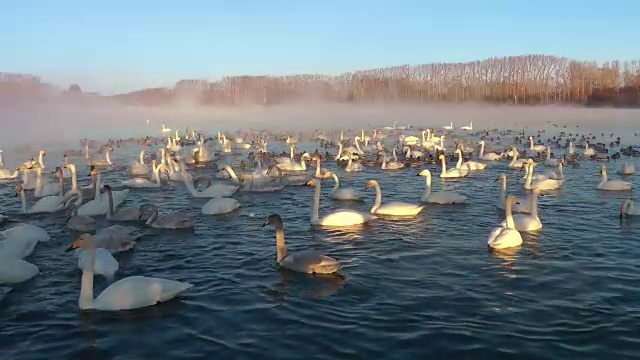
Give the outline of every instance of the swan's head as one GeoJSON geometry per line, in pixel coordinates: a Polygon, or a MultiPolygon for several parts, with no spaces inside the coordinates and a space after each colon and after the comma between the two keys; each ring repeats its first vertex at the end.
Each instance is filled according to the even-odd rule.
{"type": "Polygon", "coordinates": [[[501,174],[495,181],[495,182],[502,181],[506,181],[506,176],[505,174],[501,174]]]}
{"type": "Polygon", "coordinates": [[[63,167],[66,168],[72,171],[75,171],[76,169],[75,165],[71,163],[68,164],[63,167]]]}
{"type": "Polygon", "coordinates": [[[79,236],[65,251],[66,252],[72,251],[79,248],[86,250],[90,249],[94,249],[96,248],[95,239],[93,236],[87,233],[84,233],[79,236]]]}
{"type": "Polygon", "coordinates": [[[603,165],[600,170],[601,175],[602,174],[605,174],[606,172],[606,167],[603,165]]]}
{"type": "Polygon", "coordinates": [[[444,160],[445,159],[445,155],[444,154],[440,154],[438,158],[440,160],[444,160]]]}
{"type": "Polygon", "coordinates": [[[90,172],[88,176],[89,177],[93,177],[98,175],[98,172],[95,166],[93,165],[92,164],[90,168],[90,172]]]}
{"type": "Polygon", "coordinates": [[[364,191],[365,190],[367,190],[373,187],[374,187],[378,186],[378,182],[375,180],[370,180],[365,187],[364,191]]]}
{"type": "Polygon", "coordinates": [[[482,140],[478,142],[479,145],[483,145],[486,143],[482,140]]]}
{"type": "Polygon", "coordinates": [[[100,189],[101,194],[102,193],[109,192],[112,192],[111,186],[106,184],[100,189]]]}
{"type": "Polygon", "coordinates": [[[506,201],[506,204],[513,205],[520,204],[519,200],[515,197],[513,196],[509,196],[506,201]]]}
{"type": "Polygon", "coordinates": [[[427,169],[423,170],[417,175],[419,176],[430,177],[431,175],[430,171],[427,169]]]}
{"type": "Polygon", "coordinates": [[[264,227],[268,225],[273,225],[278,226],[278,225],[282,226],[282,221],[281,217],[277,214],[271,214],[261,226],[262,227],[264,227]]]}
{"type": "Polygon", "coordinates": [[[61,167],[56,167],[54,171],[53,170],[52,174],[55,174],[60,177],[63,176],[63,172],[61,167]]]}
{"type": "Polygon", "coordinates": [[[40,150],[39,153],[39,155],[44,156],[46,156],[46,152],[44,150],[40,150]]]}

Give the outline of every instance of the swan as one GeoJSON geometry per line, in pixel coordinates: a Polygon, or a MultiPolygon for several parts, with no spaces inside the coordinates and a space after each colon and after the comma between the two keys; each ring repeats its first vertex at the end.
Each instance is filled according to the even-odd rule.
{"type": "Polygon", "coordinates": [[[439,155],[439,160],[441,161],[442,169],[440,176],[442,178],[457,178],[464,177],[468,175],[469,171],[468,169],[462,168],[458,169],[456,168],[448,170],[446,168],[446,160],[444,154],[440,154],[442,155],[439,155]]]}
{"type": "Polygon", "coordinates": [[[96,189],[97,184],[93,175],[93,173],[89,175],[93,177],[94,179],[92,186],[88,187],[79,188],[78,186],[76,166],[71,162],[64,167],[70,170],[71,174],[72,184],[71,191],[78,191],[82,193],[82,197],[84,202],[84,199],[90,199],[95,198],[96,194],[96,189]]]}
{"type": "Polygon", "coordinates": [[[266,175],[256,175],[255,173],[249,176],[244,176],[242,180],[243,187],[242,190],[249,192],[273,192],[280,191],[284,188],[285,184],[283,181],[283,175],[282,171],[279,167],[275,166],[271,166],[268,170],[266,175]],[[269,175],[273,169],[278,172],[278,176],[276,182],[269,175]]]}
{"type": "Polygon", "coordinates": [[[564,181],[563,179],[543,179],[537,180],[532,183],[532,177],[534,170],[535,162],[534,164],[532,160],[528,160],[526,164],[525,163],[527,175],[524,186],[525,189],[530,189],[539,188],[542,190],[554,190],[559,189],[563,185],[564,181]]]}
{"type": "Polygon", "coordinates": [[[193,197],[200,198],[228,197],[234,194],[240,187],[235,185],[219,184],[214,184],[209,186],[205,189],[201,191],[196,190],[194,186],[192,176],[183,169],[183,180],[188,190],[193,197]]]}
{"type": "Polygon", "coordinates": [[[424,153],[422,151],[416,150],[410,150],[412,149],[408,146],[406,146],[402,149],[405,153],[405,158],[422,158],[424,157],[424,153]]]}
{"type": "Polygon", "coordinates": [[[442,129],[449,130],[453,130],[454,126],[453,128],[453,122],[451,122],[450,125],[442,127],[444,128],[442,129]]]}
{"type": "Polygon", "coordinates": [[[454,153],[458,154],[458,161],[456,165],[456,169],[468,169],[469,171],[474,170],[482,170],[486,168],[487,164],[482,163],[474,161],[467,161],[463,163],[462,152],[461,148],[457,148],[454,153]]]}
{"type": "Polygon", "coordinates": [[[519,153],[515,147],[513,147],[512,150],[513,154],[513,158],[509,164],[509,168],[512,169],[522,169],[527,161],[527,159],[518,159],[518,157],[519,153]]]}
{"type": "MultiPolygon", "coordinates": [[[[514,223],[514,228],[518,231],[522,231],[527,232],[539,230],[543,227],[538,215],[538,210],[537,201],[539,196],[543,196],[541,193],[541,189],[537,188],[534,188],[531,195],[530,210],[530,214],[518,214],[512,215],[514,223]]],[[[501,223],[502,227],[506,227],[506,220],[501,223]]]]}
{"type": "Polygon", "coordinates": [[[389,162],[388,163],[386,153],[383,152],[382,157],[383,155],[383,160],[381,165],[381,169],[386,170],[394,170],[401,169],[405,167],[405,165],[406,164],[395,161],[389,162]]]}
{"type": "Polygon", "coordinates": [[[107,194],[108,206],[108,210],[106,213],[106,219],[110,221],[117,221],[121,222],[130,221],[139,221],[140,214],[145,210],[145,206],[120,208],[117,212],[114,212],[114,201],[113,192],[110,185],[104,185],[102,188],[102,192],[107,194]]]}
{"type": "Polygon", "coordinates": [[[66,223],[68,228],[75,231],[82,232],[92,232],[96,230],[97,224],[94,218],[82,215],[78,215],[77,210],[78,207],[74,204],[69,207],[69,212],[66,223]]]}
{"type": "Polygon", "coordinates": [[[177,213],[159,215],[158,209],[153,205],[148,205],[146,209],[140,217],[140,221],[149,212],[149,216],[145,224],[154,228],[167,229],[185,229],[194,227],[195,221],[193,218],[185,214],[177,213]]]}
{"type": "MultiPolygon", "coordinates": [[[[103,197],[100,190],[96,190],[96,193],[94,199],[82,205],[78,209],[78,214],[87,216],[106,215],[110,208],[109,201],[103,197]]],[[[123,202],[129,193],[129,189],[125,189],[120,191],[112,191],[111,193],[113,200],[113,207],[116,208],[123,202]]],[[[100,189],[100,174],[95,169],[91,172],[96,172],[96,187],[100,189]]]]}
{"type": "Polygon", "coordinates": [[[165,124],[162,124],[162,133],[168,133],[172,131],[170,128],[166,128],[165,124]]]}
{"type": "Polygon", "coordinates": [[[0,239],[4,239],[0,243],[0,258],[10,257],[11,258],[22,259],[30,255],[33,251],[37,243],[42,242],[48,242],[51,238],[49,234],[41,227],[29,224],[20,224],[0,232],[0,239]]]}
{"type": "Polygon", "coordinates": [[[330,196],[333,199],[338,200],[357,201],[361,201],[362,197],[358,194],[354,188],[340,188],[340,182],[338,177],[335,173],[331,172],[325,172],[325,176],[331,176],[335,183],[330,196]]]}
{"type": "Polygon", "coordinates": [[[551,167],[557,167],[560,162],[558,159],[555,159],[551,158],[551,150],[549,146],[547,146],[546,149],[546,156],[545,165],[551,167]]]}
{"type": "Polygon", "coordinates": [[[420,172],[417,176],[423,176],[426,178],[426,182],[425,191],[421,197],[421,201],[425,203],[448,204],[461,204],[465,203],[468,198],[455,192],[451,191],[443,191],[432,193],[431,190],[432,181],[431,172],[425,169],[420,172]]]}
{"type": "Polygon", "coordinates": [[[305,171],[307,170],[306,165],[306,160],[310,160],[311,158],[310,154],[306,153],[304,153],[301,157],[300,164],[294,163],[296,162],[284,163],[280,163],[275,166],[279,167],[281,170],[286,171],[291,171],[289,172],[298,171],[305,171]]]}
{"type": "Polygon", "coordinates": [[[304,251],[300,251],[296,253],[287,253],[282,218],[276,214],[272,214],[267,218],[266,222],[262,224],[262,228],[268,225],[274,225],[276,232],[277,257],[276,260],[278,265],[293,271],[304,273],[312,274],[316,273],[321,274],[327,274],[339,272],[340,265],[338,261],[319,252],[311,250],[304,251]]]}
{"type": "Polygon", "coordinates": [[[0,180],[4,180],[13,179],[17,178],[19,175],[19,169],[17,168],[13,171],[10,170],[5,168],[0,168],[0,180]]]}
{"type": "Polygon", "coordinates": [[[139,161],[134,161],[131,166],[131,174],[135,176],[142,176],[147,175],[150,171],[149,167],[145,164],[144,159],[145,151],[144,149],[140,151],[139,157],[139,161]]]}
{"type": "Polygon", "coordinates": [[[585,149],[582,155],[586,157],[595,155],[595,151],[593,148],[589,148],[589,144],[587,141],[585,144],[585,149]]]}
{"type": "Polygon", "coordinates": [[[236,200],[232,198],[220,197],[222,198],[213,198],[208,201],[204,204],[202,208],[201,213],[205,215],[213,215],[229,213],[235,210],[240,207],[240,203],[236,200]]]}
{"type": "Polygon", "coordinates": [[[480,149],[478,158],[482,160],[489,161],[495,161],[502,160],[502,156],[498,154],[492,152],[486,153],[484,152],[485,148],[485,143],[482,139],[478,144],[480,145],[480,149]]]}
{"type": "MultiPolygon", "coordinates": [[[[365,224],[374,218],[371,215],[350,210],[337,210],[321,218],[319,214],[321,187],[322,179],[317,179],[315,180],[309,180],[306,185],[315,187],[314,198],[310,220],[310,224],[318,226],[335,227],[345,227],[365,224]]],[[[325,175],[325,179],[332,177],[330,172],[325,175]]]]}
{"type": "Polygon", "coordinates": [[[99,247],[95,249],[95,258],[92,270],[90,266],[91,254],[87,251],[80,250],[77,252],[78,260],[77,266],[79,270],[91,270],[96,274],[105,276],[109,281],[113,281],[115,273],[119,270],[119,263],[107,249],[99,247]]]}
{"type": "Polygon", "coordinates": [[[25,192],[22,184],[18,184],[15,189],[16,196],[21,196],[22,210],[23,213],[43,213],[56,212],[65,209],[70,205],[70,201],[76,196],[78,196],[77,193],[71,192],[65,195],[47,196],[40,199],[30,208],[27,207],[27,201],[25,192]]]}
{"type": "Polygon", "coordinates": [[[534,140],[532,136],[529,136],[530,150],[533,152],[541,152],[547,150],[547,149],[548,148],[543,145],[534,145],[534,140]]]}
{"type": "Polygon", "coordinates": [[[640,216],[640,209],[636,208],[635,207],[635,203],[633,199],[628,199],[624,201],[623,201],[620,208],[620,218],[631,216],[640,216]]]}
{"type": "MultiPolygon", "coordinates": [[[[499,201],[497,207],[502,210],[506,210],[506,198],[507,182],[507,178],[505,174],[501,174],[495,181],[501,181],[501,193],[499,201]]],[[[530,206],[518,203],[512,205],[512,212],[521,213],[530,213],[530,206]]]]}
{"type": "Polygon", "coordinates": [[[613,191],[617,191],[632,190],[632,184],[628,182],[620,180],[608,180],[607,172],[605,166],[603,165],[600,171],[602,175],[602,181],[598,184],[597,189],[602,190],[613,191]]]}
{"type": "Polygon", "coordinates": [[[163,164],[156,166],[156,161],[155,158],[152,162],[153,173],[152,180],[137,177],[128,180],[122,181],[122,185],[126,187],[133,188],[157,188],[161,186],[161,180],[160,182],[159,172],[162,171],[168,172],[167,167],[163,164]]]}
{"type": "Polygon", "coordinates": [[[363,167],[363,165],[359,163],[355,162],[353,162],[353,156],[350,152],[349,155],[349,160],[344,170],[347,172],[353,172],[362,171],[363,167]]]}
{"type": "Polygon", "coordinates": [[[96,231],[95,240],[96,238],[96,247],[107,249],[110,253],[123,252],[128,251],[135,246],[137,240],[143,235],[138,228],[126,226],[113,225],[106,228],[100,229],[96,231]]]}
{"type": "Polygon", "coordinates": [[[288,157],[279,157],[274,160],[278,163],[294,163],[295,161],[295,145],[292,144],[290,147],[290,156],[288,157]]]}
{"type": "Polygon", "coordinates": [[[620,174],[625,175],[630,175],[635,174],[635,168],[633,164],[625,162],[622,166],[620,172],[620,174]]]}
{"type": "Polygon", "coordinates": [[[60,192],[64,187],[64,179],[61,167],[57,167],[53,173],[58,178],[58,182],[43,182],[42,175],[42,168],[37,168],[36,171],[37,172],[36,185],[34,191],[34,197],[41,197],[50,196],[60,192]]]}
{"type": "Polygon", "coordinates": [[[160,278],[136,276],[128,277],[117,281],[105,289],[97,298],[93,299],[93,284],[96,247],[96,239],[89,234],[82,234],[66,251],[70,251],[77,248],[81,248],[88,253],[88,265],[83,271],[79,302],[79,309],[84,310],[91,309],[112,311],[134,309],[149,306],[172,299],[194,285],[160,278]]]}
{"type": "Polygon", "coordinates": [[[462,130],[469,131],[473,130],[473,121],[470,121],[470,122],[468,126],[463,126],[459,128],[462,130]]]}
{"type": "Polygon", "coordinates": [[[505,216],[505,226],[500,226],[493,229],[488,238],[487,245],[493,249],[503,249],[515,247],[521,245],[523,241],[520,233],[516,230],[511,210],[511,205],[518,204],[518,200],[514,196],[509,196],[506,201],[505,216]]]}
{"type": "Polygon", "coordinates": [[[104,147],[105,155],[105,159],[92,159],[89,164],[89,165],[98,166],[104,167],[113,165],[110,158],[110,152],[114,149],[109,145],[108,145],[104,147]]]}
{"type": "Polygon", "coordinates": [[[401,202],[390,202],[383,205],[381,204],[382,198],[381,190],[379,184],[376,180],[371,180],[366,184],[365,190],[372,188],[375,188],[376,196],[374,204],[370,210],[371,214],[379,215],[400,216],[416,216],[421,212],[424,206],[401,202]]]}

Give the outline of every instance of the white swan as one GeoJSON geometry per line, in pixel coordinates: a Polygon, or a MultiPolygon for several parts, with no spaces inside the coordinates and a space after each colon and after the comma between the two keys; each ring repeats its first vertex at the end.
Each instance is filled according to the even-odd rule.
{"type": "Polygon", "coordinates": [[[114,212],[114,199],[113,192],[110,185],[104,185],[101,191],[107,195],[108,206],[108,210],[106,213],[106,219],[110,221],[124,222],[131,221],[138,221],[141,214],[145,209],[144,205],[137,207],[127,207],[121,208],[114,212]]]}
{"type": "Polygon", "coordinates": [[[462,130],[469,131],[473,130],[473,121],[470,121],[470,122],[468,126],[463,126],[459,128],[462,130]]]}
{"type": "Polygon", "coordinates": [[[608,180],[606,168],[603,164],[600,171],[602,175],[602,181],[598,184],[597,189],[602,190],[613,191],[617,191],[632,190],[632,184],[628,182],[620,180],[608,180]]]}
{"type": "Polygon", "coordinates": [[[79,247],[88,253],[88,266],[83,271],[79,302],[79,306],[81,310],[91,309],[112,311],[134,309],[149,306],[172,299],[194,285],[165,279],[137,276],[127,277],[112,284],[103,291],[97,298],[93,299],[93,283],[96,245],[94,237],[88,234],[83,234],[69,247],[69,251],[79,247]]]}
{"type": "Polygon", "coordinates": [[[635,203],[633,199],[628,199],[624,201],[623,201],[620,208],[620,218],[631,216],[640,216],[640,208],[635,208],[635,203]]]}
{"type": "Polygon", "coordinates": [[[453,128],[453,122],[451,122],[450,125],[442,127],[444,128],[442,129],[449,130],[453,130],[454,126],[453,128]]]}
{"type": "Polygon", "coordinates": [[[143,235],[138,228],[127,226],[113,225],[106,228],[100,229],[96,231],[96,235],[94,237],[96,241],[96,247],[103,248],[112,253],[126,252],[134,247],[138,239],[143,235]]]}
{"type": "Polygon", "coordinates": [[[518,159],[518,157],[519,153],[515,147],[513,147],[512,150],[513,156],[511,161],[509,164],[509,168],[512,169],[520,169],[524,167],[524,165],[527,161],[527,159],[518,159]]]}
{"type": "MultiPolygon", "coordinates": [[[[530,214],[517,214],[513,215],[514,226],[516,230],[521,231],[527,232],[534,231],[541,229],[543,226],[539,218],[538,211],[537,201],[539,196],[542,196],[540,188],[534,188],[531,195],[530,208],[530,214]]],[[[506,227],[506,220],[501,223],[502,227],[506,227]]]]}
{"type": "Polygon", "coordinates": [[[0,258],[10,257],[11,258],[22,259],[30,255],[33,251],[37,243],[42,242],[48,242],[51,238],[49,234],[41,227],[29,224],[20,224],[0,232],[0,239],[4,240],[0,242],[0,258]]]}
{"type": "Polygon", "coordinates": [[[307,169],[305,160],[310,160],[311,158],[310,154],[306,153],[304,153],[301,157],[300,164],[294,162],[286,163],[280,163],[275,166],[279,167],[281,170],[290,172],[297,171],[306,171],[307,169]]]}
{"type": "Polygon", "coordinates": [[[95,198],[96,194],[96,190],[98,185],[96,179],[97,181],[97,173],[92,171],[90,175],[93,179],[92,186],[88,187],[79,188],[78,186],[76,166],[72,163],[69,163],[64,167],[70,170],[71,174],[72,184],[71,191],[78,191],[82,193],[82,197],[83,201],[86,200],[95,198]]]}
{"type": "Polygon", "coordinates": [[[439,155],[439,159],[441,162],[442,170],[440,176],[442,178],[457,178],[464,177],[468,175],[469,171],[467,168],[462,168],[458,169],[456,168],[448,170],[447,171],[446,164],[446,159],[443,153],[442,155],[439,155]]]}
{"type": "MultiPolygon", "coordinates": [[[[499,201],[497,207],[502,210],[506,210],[506,198],[507,182],[507,178],[505,174],[501,174],[495,181],[501,181],[501,193],[499,201]]],[[[512,205],[512,212],[523,213],[530,213],[530,208],[529,204],[525,204],[518,203],[512,205]]]]}
{"type": "Polygon", "coordinates": [[[385,204],[381,204],[382,198],[381,190],[379,184],[376,180],[371,180],[366,184],[365,190],[374,187],[376,192],[376,196],[374,204],[370,210],[371,214],[379,215],[400,216],[417,216],[425,206],[402,202],[390,202],[385,204]]]}
{"type": "Polygon", "coordinates": [[[335,173],[331,172],[325,172],[324,176],[331,176],[333,179],[335,184],[331,192],[330,198],[337,200],[356,201],[361,201],[362,197],[358,194],[355,188],[340,188],[340,182],[338,177],[335,173]]]}
{"type": "Polygon", "coordinates": [[[143,148],[140,152],[139,157],[139,161],[134,161],[131,166],[131,174],[135,176],[142,176],[147,175],[150,171],[149,167],[145,164],[144,159],[145,151],[143,148]]]}
{"type": "Polygon", "coordinates": [[[27,201],[25,192],[23,188],[22,184],[18,184],[15,189],[16,196],[21,196],[22,210],[23,213],[44,213],[55,212],[66,209],[70,205],[70,201],[78,194],[71,192],[65,195],[47,196],[40,199],[30,208],[27,207],[27,201]]]}
{"type": "MultiPolygon", "coordinates": [[[[317,226],[336,227],[346,227],[364,224],[373,219],[372,215],[350,210],[338,210],[326,215],[321,218],[319,214],[321,187],[322,179],[317,179],[313,180],[309,180],[306,185],[311,186],[312,184],[315,188],[314,197],[310,219],[310,223],[317,226]]],[[[330,173],[325,173],[325,179],[326,179],[331,177],[330,173]]]]}
{"type": "MultiPolygon", "coordinates": [[[[106,198],[101,191],[96,189],[94,199],[84,204],[78,208],[78,214],[87,216],[106,215],[110,208],[107,194],[106,198]]],[[[124,190],[111,192],[113,199],[113,207],[116,208],[125,200],[130,190],[125,188],[124,190]]],[[[95,168],[92,172],[96,172],[96,185],[98,189],[100,189],[100,175],[95,168]]]]}
{"type": "Polygon", "coordinates": [[[212,215],[223,214],[231,212],[235,210],[240,207],[240,203],[236,200],[231,198],[220,197],[222,198],[213,198],[208,201],[204,204],[202,208],[201,213],[205,215],[212,215]]]}
{"type": "Polygon", "coordinates": [[[534,140],[532,136],[529,136],[530,150],[533,152],[541,152],[546,150],[547,148],[543,145],[534,145],[534,140]]]}
{"type": "Polygon", "coordinates": [[[240,187],[235,185],[219,184],[214,184],[209,186],[205,189],[201,191],[195,189],[191,175],[183,169],[183,180],[188,190],[193,197],[200,198],[228,197],[234,194],[240,187]]]}
{"type": "Polygon", "coordinates": [[[511,210],[511,206],[514,204],[518,204],[518,200],[514,196],[509,196],[506,201],[505,218],[505,226],[500,226],[493,229],[488,238],[487,245],[493,249],[503,249],[515,247],[521,245],[523,241],[520,233],[516,230],[511,210]]]}
{"type": "Polygon", "coordinates": [[[489,161],[495,161],[502,160],[502,156],[498,154],[492,152],[486,153],[484,152],[485,148],[485,143],[482,139],[478,144],[480,145],[480,149],[478,158],[482,160],[489,161]]]}
{"type": "Polygon", "coordinates": [[[19,169],[11,170],[4,168],[0,168],[0,180],[4,180],[13,179],[17,178],[19,175],[19,169]]]}
{"type": "MultiPolygon", "coordinates": [[[[382,155],[383,159],[381,166],[381,169],[386,170],[394,170],[401,169],[405,167],[405,165],[406,164],[395,161],[387,162],[387,157],[385,152],[384,151],[382,155]]],[[[394,150],[395,152],[395,147],[394,150]]]]}
{"type": "Polygon", "coordinates": [[[42,168],[36,168],[37,175],[36,184],[34,191],[34,197],[40,197],[51,196],[62,192],[64,187],[64,179],[61,167],[57,167],[53,173],[58,178],[58,182],[43,182],[42,175],[42,168]]]}
{"type": "Polygon", "coordinates": [[[595,155],[596,154],[594,149],[593,148],[589,148],[589,144],[587,141],[585,144],[585,149],[583,153],[583,156],[587,156],[586,157],[595,155]]]}
{"type": "Polygon", "coordinates": [[[551,149],[548,145],[546,148],[546,156],[545,165],[551,167],[557,167],[560,162],[558,159],[555,159],[551,158],[551,149]]]}
{"type": "MultiPolygon", "coordinates": [[[[69,211],[66,223],[68,228],[75,231],[82,232],[91,232],[95,231],[97,226],[97,222],[93,218],[86,216],[77,214],[77,210],[78,206],[71,204],[68,211],[69,211]]],[[[80,192],[78,196],[81,196],[80,192]]],[[[82,201],[80,198],[80,202],[82,201]]]]}
{"type": "Polygon", "coordinates": [[[455,152],[458,156],[458,161],[456,165],[456,169],[481,170],[482,170],[486,168],[487,164],[482,163],[474,161],[467,161],[463,163],[462,151],[459,147],[457,150],[456,148],[455,152]]]}
{"type": "Polygon", "coordinates": [[[527,177],[525,181],[524,188],[529,189],[539,188],[542,190],[554,190],[559,189],[563,185],[564,181],[563,179],[542,179],[532,182],[532,177],[534,170],[535,162],[534,164],[532,160],[528,160],[526,164],[527,177]]]}
{"type": "Polygon", "coordinates": [[[624,164],[623,162],[620,172],[620,174],[625,175],[631,175],[636,173],[635,168],[633,164],[626,162],[624,164]]]}
{"type": "Polygon", "coordinates": [[[424,176],[426,179],[425,191],[421,197],[421,201],[425,203],[448,204],[461,204],[465,203],[468,198],[455,192],[451,191],[443,191],[432,193],[431,190],[432,180],[430,171],[425,169],[420,172],[417,176],[424,176]]]}
{"type": "Polygon", "coordinates": [[[106,145],[104,148],[105,155],[105,159],[92,159],[89,163],[90,165],[97,166],[106,167],[104,166],[109,166],[113,165],[113,164],[110,158],[110,153],[113,149],[110,145],[106,145]]]}
{"type": "Polygon", "coordinates": [[[349,153],[349,159],[347,164],[344,170],[347,172],[353,172],[362,171],[363,167],[363,165],[361,163],[353,162],[353,157],[352,153],[349,153]]]}
{"type": "Polygon", "coordinates": [[[282,267],[293,271],[312,274],[316,273],[321,274],[327,274],[339,272],[340,265],[338,261],[319,252],[311,250],[305,251],[300,251],[296,253],[288,253],[286,249],[283,225],[281,217],[277,214],[273,214],[268,217],[266,222],[262,224],[262,228],[268,225],[274,225],[276,232],[277,264],[282,267]]]}
{"type": "Polygon", "coordinates": [[[152,160],[153,175],[151,180],[144,178],[138,177],[122,181],[122,185],[126,187],[133,188],[159,188],[161,185],[161,181],[159,176],[159,172],[162,171],[169,172],[164,164],[156,165],[156,159],[152,160]]]}

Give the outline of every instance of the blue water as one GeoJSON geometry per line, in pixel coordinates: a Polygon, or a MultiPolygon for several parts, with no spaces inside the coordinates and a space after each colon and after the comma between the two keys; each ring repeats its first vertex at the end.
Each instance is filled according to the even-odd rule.
{"type": "MultiPolygon", "coordinates": [[[[0,186],[2,212],[18,220],[45,226],[53,240],[39,244],[27,260],[39,266],[41,274],[27,282],[15,285],[0,303],[0,348],[4,359],[192,359],[257,359],[261,358],[376,359],[440,358],[447,359],[636,359],[640,357],[639,222],[618,220],[619,206],[632,192],[597,192],[600,163],[584,161],[579,169],[567,168],[564,188],[539,199],[540,214],[544,227],[537,235],[523,234],[523,247],[503,254],[487,251],[487,235],[504,217],[496,207],[500,191],[496,178],[505,171],[509,178],[509,192],[525,198],[520,172],[508,170],[505,163],[497,163],[464,179],[444,182],[434,176],[434,191],[453,190],[469,197],[468,204],[460,206],[427,206],[417,219],[401,221],[377,220],[362,229],[330,230],[312,228],[308,222],[314,189],[295,185],[273,194],[236,193],[241,209],[222,216],[200,216],[200,209],[207,199],[191,199],[182,183],[173,183],[159,190],[132,190],[124,206],[150,202],[167,212],[180,211],[197,216],[195,231],[147,230],[134,251],[115,256],[121,264],[116,279],[134,275],[157,276],[195,284],[179,299],[150,308],[121,312],[78,312],[80,274],[74,256],[64,252],[76,235],[66,228],[63,214],[20,216],[19,198],[13,197],[13,182],[0,186]],[[297,274],[275,268],[275,239],[273,227],[259,227],[271,212],[282,215],[289,251],[316,248],[342,262],[341,277],[297,274]]],[[[384,172],[376,168],[349,174],[328,161],[322,166],[335,170],[341,179],[341,186],[363,189],[369,179],[379,180],[384,201],[397,200],[418,203],[424,187],[424,178],[416,176],[421,168],[384,172]]],[[[320,214],[343,207],[367,211],[373,202],[374,192],[363,192],[366,203],[338,203],[327,198],[333,182],[324,183],[320,214]]],[[[134,158],[138,147],[116,148],[113,158],[122,165],[134,158]]],[[[115,185],[128,177],[127,173],[102,172],[104,182],[115,185]]],[[[96,294],[109,284],[103,277],[96,276],[96,294]]],[[[609,178],[616,178],[620,163],[609,163],[609,178]]],[[[60,154],[50,153],[47,158],[50,167],[60,159],[60,154]]],[[[640,186],[637,175],[624,179],[640,186]]],[[[427,165],[434,175],[439,174],[439,167],[427,165]]],[[[630,158],[637,168],[640,161],[630,158]]],[[[225,162],[238,161],[227,156],[225,162]]]]}

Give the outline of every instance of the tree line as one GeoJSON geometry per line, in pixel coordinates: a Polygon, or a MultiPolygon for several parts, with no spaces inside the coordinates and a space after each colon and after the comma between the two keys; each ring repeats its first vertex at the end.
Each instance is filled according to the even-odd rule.
{"type": "Polygon", "coordinates": [[[567,103],[600,106],[640,107],[640,61],[611,61],[602,63],[572,60],[564,57],[541,55],[522,55],[524,56],[497,57],[479,61],[455,63],[436,63],[413,66],[407,65],[346,73],[339,76],[311,75],[275,76],[230,76],[214,82],[202,80],[181,80],[172,88],[154,88],[113,96],[115,100],[130,104],[159,105],[185,100],[194,101],[203,105],[278,104],[302,101],[347,102],[459,102],[470,101],[515,104],[538,104],[567,103]]]}

